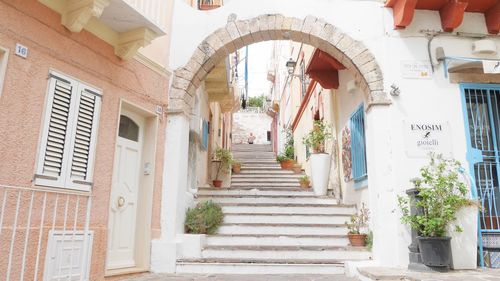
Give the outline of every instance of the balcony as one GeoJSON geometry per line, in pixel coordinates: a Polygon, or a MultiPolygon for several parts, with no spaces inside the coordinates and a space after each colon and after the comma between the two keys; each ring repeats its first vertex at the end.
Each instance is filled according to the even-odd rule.
{"type": "Polygon", "coordinates": [[[238,86],[233,84],[229,82],[228,78],[230,75],[229,59],[227,59],[220,63],[209,73],[205,79],[205,90],[208,94],[209,102],[219,102],[222,112],[231,112],[235,110],[239,107],[239,97],[240,95],[238,86]]]}
{"type": "Polygon", "coordinates": [[[198,9],[206,11],[207,10],[212,10],[220,7],[223,5],[223,1],[221,0],[198,0],[198,9]]]}
{"type": "Polygon", "coordinates": [[[165,34],[169,6],[167,0],[150,0],[146,1],[140,0],[64,0],[60,1],[52,0],[38,0],[43,4],[61,14],[61,23],[72,32],[79,32],[84,29],[92,33],[101,39],[114,46],[116,55],[125,60],[131,59],[137,52],[140,48],[150,44],[153,39],[165,34]]]}

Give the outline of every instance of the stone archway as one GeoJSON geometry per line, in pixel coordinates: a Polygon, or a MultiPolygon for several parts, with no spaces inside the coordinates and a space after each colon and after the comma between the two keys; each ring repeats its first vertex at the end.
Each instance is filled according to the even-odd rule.
{"type": "Polygon", "coordinates": [[[178,112],[189,113],[192,106],[194,93],[209,72],[220,62],[230,54],[247,45],[263,41],[274,40],[291,40],[308,44],[324,51],[342,63],[354,76],[364,94],[367,109],[375,105],[388,105],[392,102],[384,89],[384,85],[382,72],[373,54],[365,47],[363,43],[355,40],[334,26],[319,18],[312,16],[308,16],[303,20],[278,14],[269,14],[246,20],[230,20],[225,27],[220,28],[207,37],[198,47],[185,66],[175,70],[170,95],[170,99],[168,108],[170,112],[178,112]]]}

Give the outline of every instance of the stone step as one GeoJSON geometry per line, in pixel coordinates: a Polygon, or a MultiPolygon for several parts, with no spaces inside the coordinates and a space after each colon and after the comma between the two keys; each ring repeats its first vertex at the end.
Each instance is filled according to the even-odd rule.
{"type": "Polygon", "coordinates": [[[280,169],[282,168],[278,169],[269,170],[259,169],[247,169],[243,170],[243,168],[239,174],[236,175],[264,175],[268,176],[281,175],[292,175],[295,173],[294,172],[290,170],[280,169]]]}
{"type": "Polygon", "coordinates": [[[347,236],[340,235],[336,236],[320,236],[322,237],[314,236],[262,236],[256,236],[236,235],[232,236],[224,235],[215,235],[206,237],[206,245],[211,246],[347,246],[349,242],[347,236]]]}
{"type": "Polygon", "coordinates": [[[328,225],[326,224],[338,225],[343,224],[350,219],[350,215],[307,215],[285,214],[256,214],[250,213],[246,214],[232,213],[226,213],[224,217],[224,223],[238,224],[251,223],[255,224],[262,223],[269,223],[292,224],[321,224],[328,225]]]}
{"type": "Polygon", "coordinates": [[[286,197],[259,197],[251,196],[229,197],[219,197],[203,196],[199,196],[197,201],[204,201],[211,200],[214,202],[222,204],[266,204],[270,205],[287,204],[293,204],[299,206],[305,205],[312,206],[318,205],[321,206],[333,206],[338,205],[337,200],[332,198],[314,198],[316,197],[308,198],[286,197]]]}
{"type": "Polygon", "coordinates": [[[234,173],[232,175],[232,179],[248,179],[252,180],[257,179],[255,180],[262,179],[293,179],[297,180],[304,175],[300,174],[291,173],[293,174],[286,173],[270,174],[260,174],[236,173],[238,174],[234,173]]]}
{"type": "Polygon", "coordinates": [[[294,172],[292,170],[288,170],[282,169],[280,165],[278,164],[276,165],[271,165],[267,166],[257,165],[251,166],[253,165],[243,165],[241,166],[242,170],[241,169],[242,172],[249,171],[253,171],[251,172],[258,171],[263,171],[267,172],[276,171],[284,171],[292,173],[294,172]]]}
{"type": "Polygon", "coordinates": [[[312,274],[318,274],[341,275],[345,273],[343,263],[339,262],[331,263],[294,263],[279,261],[273,263],[268,260],[258,260],[222,259],[213,260],[203,259],[197,260],[182,260],[177,263],[176,272],[179,273],[204,274],[286,274],[297,275],[304,274],[306,280],[312,274]]]}
{"type": "Polygon", "coordinates": [[[292,182],[233,182],[231,183],[231,187],[251,187],[255,188],[276,187],[300,187],[300,185],[299,181],[296,181],[292,182]]]}
{"type": "Polygon", "coordinates": [[[339,205],[335,206],[323,206],[311,207],[307,205],[295,206],[288,205],[281,206],[276,204],[272,206],[256,205],[249,205],[243,204],[233,205],[221,204],[224,213],[258,214],[311,214],[334,215],[351,215],[355,213],[355,208],[352,206],[339,205]]]}
{"type": "Polygon", "coordinates": [[[366,250],[342,247],[274,247],[260,247],[255,248],[247,247],[238,247],[234,246],[222,247],[214,246],[216,247],[207,247],[202,252],[202,258],[215,259],[227,258],[232,259],[260,259],[280,261],[285,261],[300,258],[300,260],[331,260],[335,261],[358,260],[365,260],[371,258],[371,253],[366,250]]]}
{"type": "Polygon", "coordinates": [[[262,196],[271,197],[280,196],[303,197],[301,198],[308,197],[315,197],[315,194],[311,190],[307,190],[301,189],[294,191],[268,190],[250,189],[226,189],[200,188],[198,191],[198,196],[258,196],[262,196]]]}
{"type": "Polygon", "coordinates": [[[302,191],[307,192],[311,192],[312,190],[311,188],[307,189],[302,189],[298,186],[266,186],[261,185],[257,186],[233,186],[229,188],[222,188],[204,187],[200,187],[199,190],[227,190],[229,189],[234,190],[238,190],[242,191],[247,190],[255,190],[276,191],[285,191],[298,192],[302,191]]]}
{"type": "Polygon", "coordinates": [[[253,177],[242,178],[238,177],[232,177],[231,183],[249,183],[253,184],[260,183],[273,183],[271,184],[278,183],[299,183],[299,178],[297,177],[267,177],[269,178],[253,177]]]}
{"type": "Polygon", "coordinates": [[[219,228],[217,233],[222,234],[253,234],[258,235],[271,233],[277,235],[305,235],[312,234],[320,236],[321,235],[344,235],[347,233],[347,229],[345,225],[333,225],[331,224],[327,225],[317,224],[313,225],[309,224],[275,224],[277,223],[269,224],[231,224],[223,223],[219,228]]]}

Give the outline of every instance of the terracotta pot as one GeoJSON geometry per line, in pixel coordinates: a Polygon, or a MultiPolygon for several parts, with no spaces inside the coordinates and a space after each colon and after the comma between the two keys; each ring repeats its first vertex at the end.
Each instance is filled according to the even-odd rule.
{"type": "Polygon", "coordinates": [[[237,173],[236,174],[240,173],[241,169],[241,165],[239,164],[234,164],[236,165],[232,165],[232,169],[233,173],[237,173]]]}
{"type": "Polygon", "coordinates": [[[310,187],[310,181],[306,181],[308,182],[300,182],[300,187],[304,189],[309,189],[310,187]]]}
{"type": "Polygon", "coordinates": [[[280,164],[282,169],[292,169],[294,164],[294,161],[292,160],[283,160],[285,161],[281,161],[280,164]]]}
{"type": "Polygon", "coordinates": [[[213,180],[213,186],[217,188],[220,188],[222,185],[223,181],[221,180],[213,180]]]}
{"type": "Polygon", "coordinates": [[[212,10],[220,7],[220,5],[214,4],[216,5],[212,4],[200,4],[199,9],[200,10],[212,10]]]}
{"type": "Polygon", "coordinates": [[[349,232],[348,236],[351,246],[360,246],[362,247],[366,245],[366,239],[367,235],[365,234],[350,234],[349,232]]]}

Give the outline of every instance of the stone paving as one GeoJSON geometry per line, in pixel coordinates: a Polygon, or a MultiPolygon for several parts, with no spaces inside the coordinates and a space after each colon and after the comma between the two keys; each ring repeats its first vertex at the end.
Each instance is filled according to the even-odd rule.
{"type": "Polygon", "coordinates": [[[119,279],[114,279],[112,280],[133,281],[356,281],[359,279],[345,277],[340,275],[228,275],[210,274],[204,275],[182,274],[146,274],[138,276],[119,279]]]}
{"type": "Polygon", "coordinates": [[[361,274],[373,280],[383,280],[419,281],[500,281],[500,269],[483,269],[463,271],[452,271],[445,273],[433,273],[410,271],[403,269],[375,267],[365,267],[357,269],[361,274]]]}

